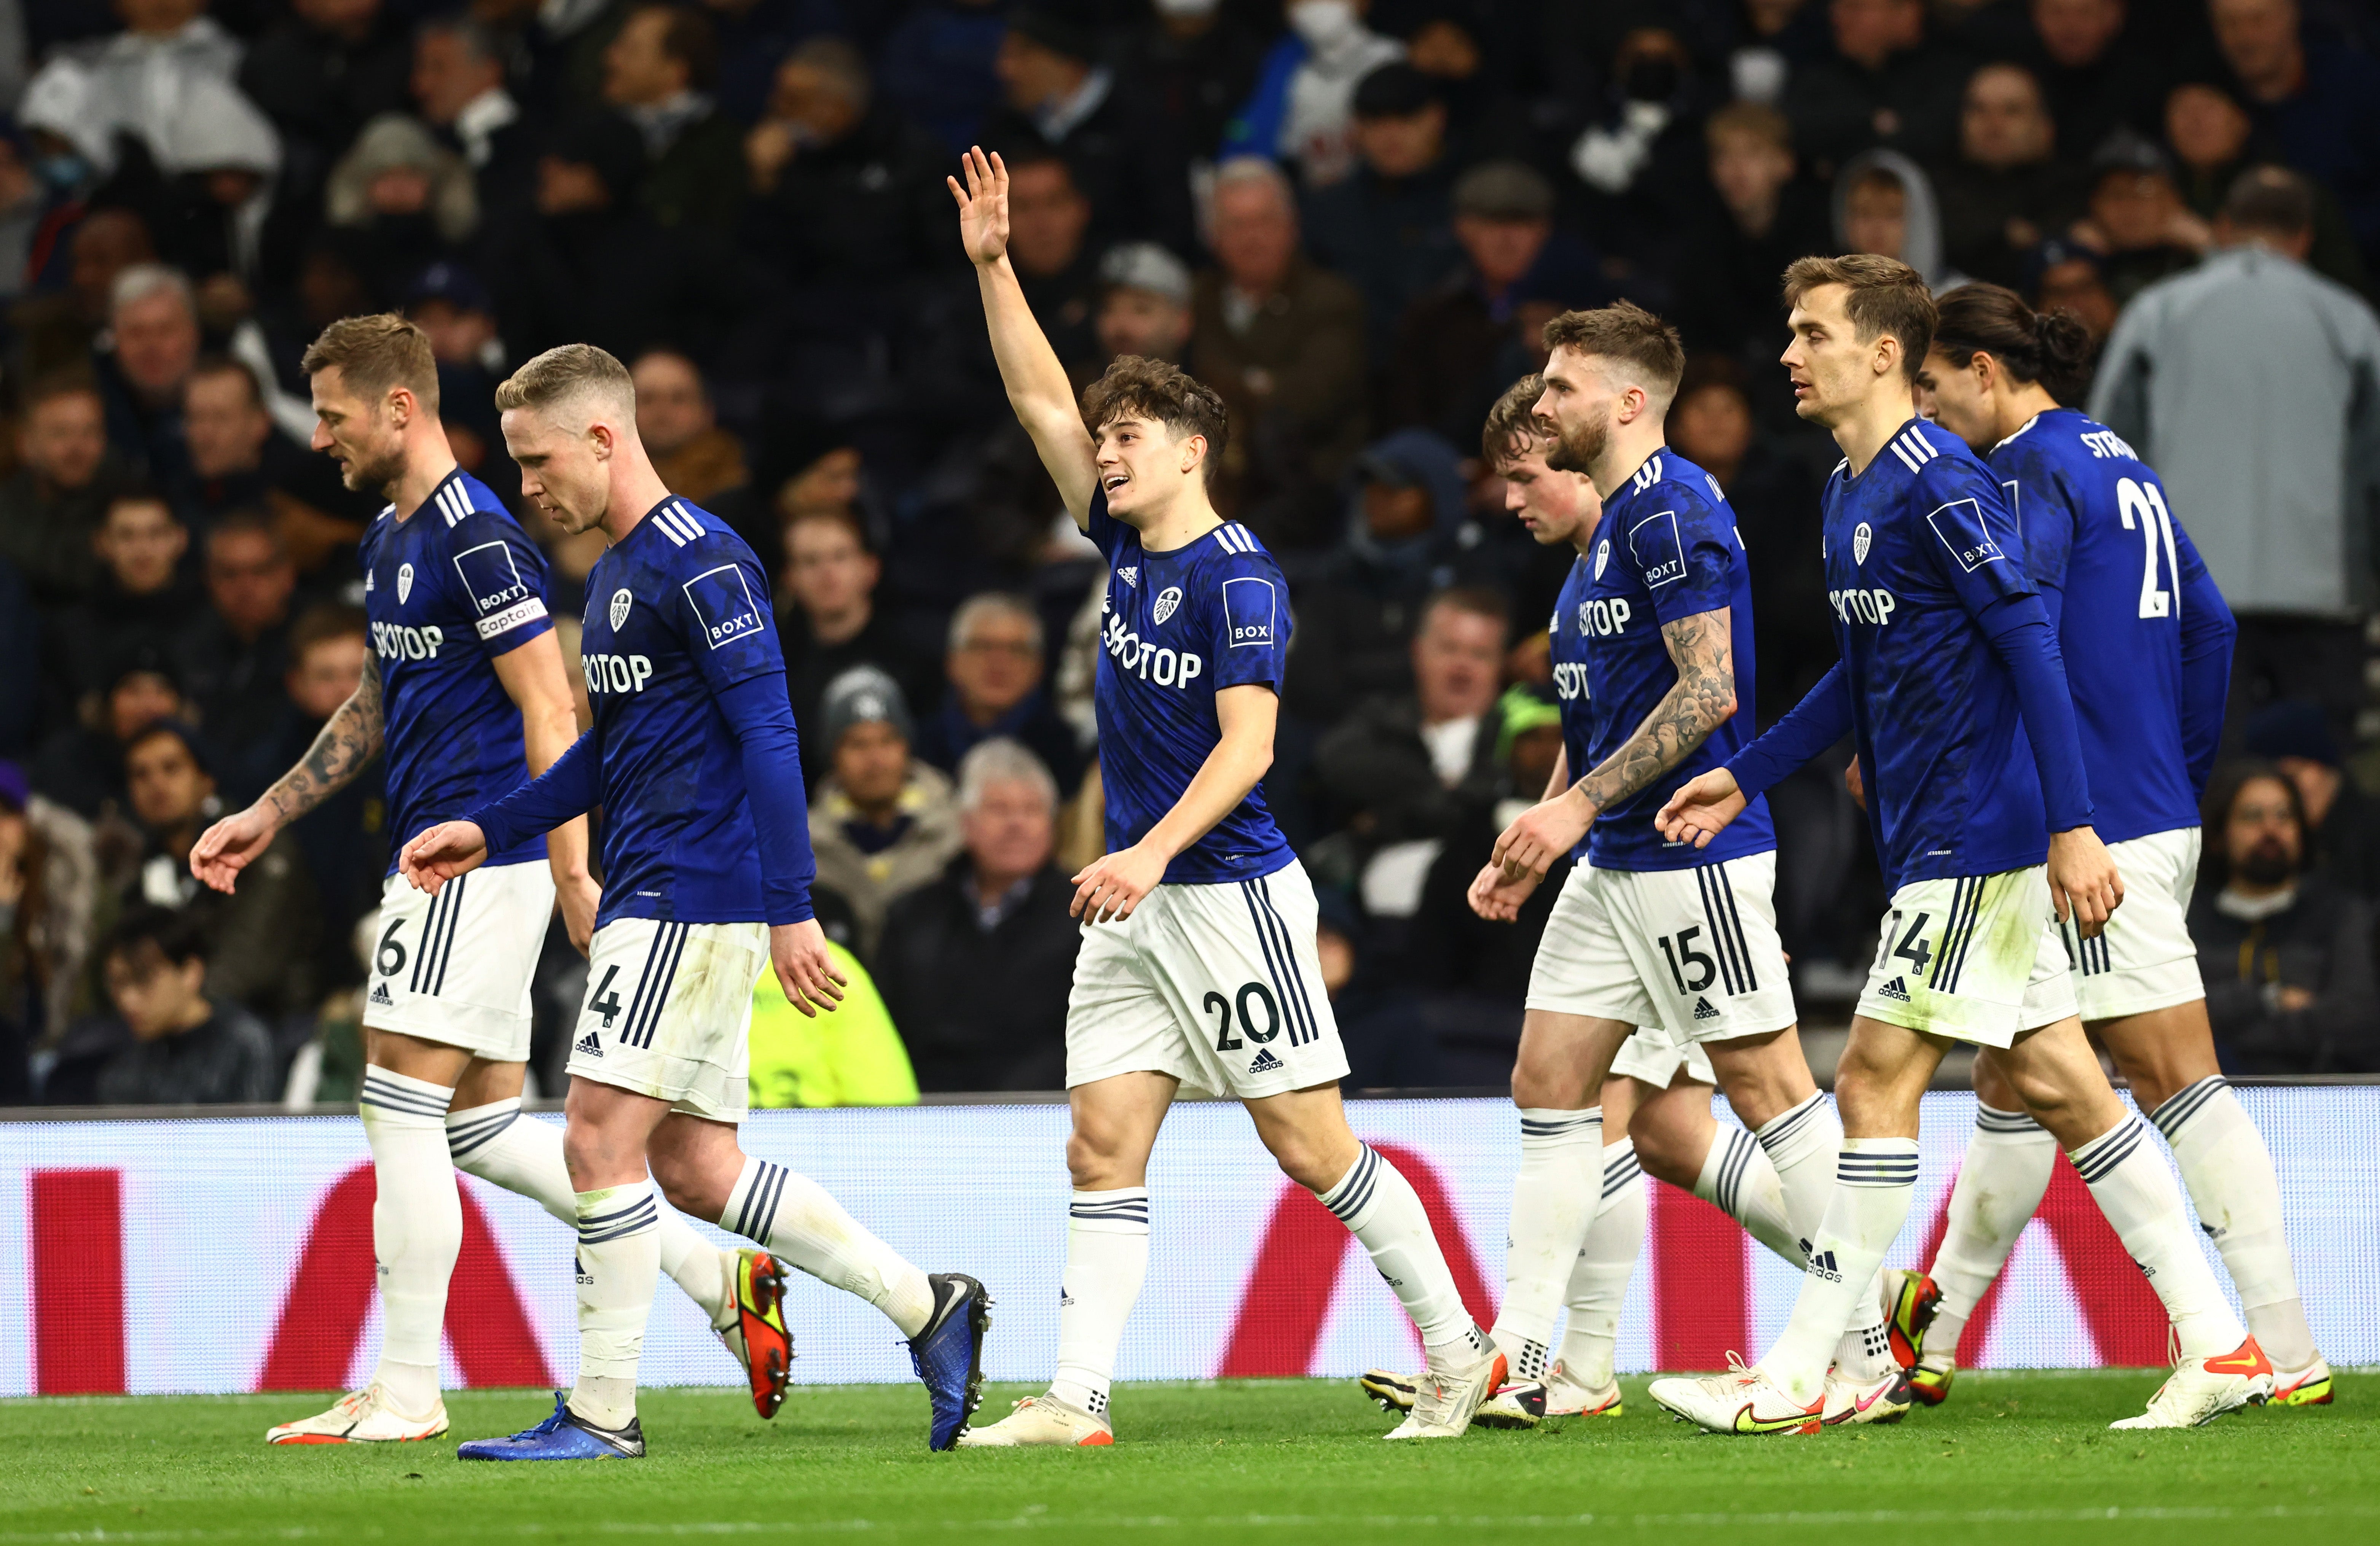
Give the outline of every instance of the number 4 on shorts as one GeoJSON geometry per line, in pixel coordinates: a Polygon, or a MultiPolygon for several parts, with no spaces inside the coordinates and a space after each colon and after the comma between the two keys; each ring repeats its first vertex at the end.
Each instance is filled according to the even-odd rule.
{"type": "Polygon", "coordinates": [[[1933,954],[1931,943],[1921,937],[1930,919],[1930,913],[1919,912],[1892,952],[1894,959],[1904,959],[1912,962],[1916,972],[1922,975],[1925,972],[1933,954]]]}

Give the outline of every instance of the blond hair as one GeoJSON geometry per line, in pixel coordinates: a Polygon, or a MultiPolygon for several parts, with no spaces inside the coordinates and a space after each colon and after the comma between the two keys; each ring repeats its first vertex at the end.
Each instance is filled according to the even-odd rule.
{"type": "Polygon", "coordinates": [[[586,394],[600,394],[609,400],[608,405],[634,417],[635,387],[629,371],[615,356],[596,345],[573,343],[550,349],[528,360],[495,390],[494,404],[499,412],[521,409],[545,410],[586,394]]]}
{"type": "Polygon", "coordinates": [[[346,385],[367,401],[376,401],[399,386],[410,393],[425,413],[435,415],[441,405],[436,364],[426,332],[409,320],[394,312],[341,319],[326,327],[302,356],[301,368],[310,378],[331,367],[340,370],[346,385]]]}

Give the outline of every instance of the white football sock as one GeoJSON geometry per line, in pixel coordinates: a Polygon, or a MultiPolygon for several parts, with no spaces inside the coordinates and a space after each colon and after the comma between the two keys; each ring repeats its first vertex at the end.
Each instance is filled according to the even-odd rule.
{"type": "Polygon", "coordinates": [[[1804,1405],[1817,1398],[1828,1369],[1848,1334],[1877,1312],[1875,1279],[1884,1256],[1907,1219],[1918,1175],[1918,1146],[1914,1138],[1845,1139],[1840,1155],[1837,1185],[1813,1242],[1810,1261],[1787,1330],[1758,1365],[1791,1398],[1804,1405]]]}
{"type": "Polygon", "coordinates": [[[2056,1140],[2027,1113],[2002,1111],[1978,1104],[1974,1127],[1949,1202],[1945,1236],[1929,1272],[1941,1295],[1926,1336],[1928,1361],[1955,1356],[1965,1324],[2000,1271],[2046,1194],[2058,1153],[2056,1140]]]}
{"type": "Polygon", "coordinates": [[[773,1164],[748,1155],[719,1222],[721,1227],[762,1244],[804,1273],[860,1298],[884,1312],[908,1338],[920,1335],[935,1310],[932,1292],[925,1274],[858,1224],[817,1182],[773,1164]]]}
{"type": "Polygon", "coordinates": [[[1569,1379],[1591,1389],[1600,1389],[1612,1382],[1616,1332],[1631,1275],[1645,1239],[1648,1211],[1646,1184],[1632,1141],[1625,1139],[1604,1148],[1599,1209],[1574,1260],[1564,1294],[1568,1312],[1558,1357],[1569,1379]]]}
{"type": "Polygon", "coordinates": [[[1752,1133],[1741,1128],[1718,1128],[1695,1182],[1693,1195],[1713,1203],[1737,1221],[1752,1237],[1798,1270],[1805,1265],[1797,1237],[1787,1220],[1779,1178],[1765,1148],[1752,1133]]]}
{"type": "Polygon", "coordinates": [[[461,1249],[462,1223],[456,1179],[447,1153],[443,1122],[454,1090],[374,1066],[368,1068],[358,1105],[374,1163],[373,1242],[383,1315],[383,1343],[375,1380],[395,1409],[408,1416],[427,1416],[437,1407],[444,1312],[450,1278],[461,1249]]]}
{"type": "MultiPolygon", "coordinates": [[[[577,1204],[565,1157],[563,1130],[558,1127],[521,1117],[521,1099],[514,1097],[449,1113],[444,1126],[453,1164],[468,1173],[534,1201],[557,1219],[576,1228],[577,1204]]],[[[715,1328],[734,1315],[733,1286],[722,1265],[719,1249],[704,1240],[664,1200],[658,1214],[662,1267],[705,1312],[715,1328]]]]}
{"type": "Polygon", "coordinates": [[[1839,1117],[1822,1092],[1816,1093],[1762,1126],[1755,1135],[1778,1176],[1785,1219],[1797,1249],[1791,1259],[1804,1264],[1816,1231],[1826,1215],[1835,1187],[1838,1157],[1845,1148],[1839,1117]]]}
{"type": "Polygon", "coordinates": [[[1056,1369],[1050,1390],[1060,1400],[1106,1419],[1119,1340],[1145,1280],[1149,1246],[1148,1190],[1144,1187],[1072,1192],[1066,1260],[1062,1283],[1056,1369]]]}
{"type": "Polygon", "coordinates": [[[2225,1079],[2218,1074],[2192,1084],[2158,1106],[2149,1117],[2165,1135],[2202,1224],[2216,1246],[2240,1297],[2250,1329],[2277,1368],[2294,1371],[2311,1366],[2317,1356],[2294,1275],[2274,1165],[2265,1142],[2225,1079]]]}
{"type": "Polygon", "coordinates": [[[1513,1380],[1542,1380],[1564,1288],[1600,1203],[1604,1167],[1601,1109],[1520,1108],[1521,1158],[1514,1183],[1510,1214],[1506,1292],[1492,1335],[1512,1363],[1510,1374],[1513,1380]]]}
{"type": "Polygon", "coordinates": [[[2235,1350],[2245,1339],[2247,1333],[2221,1291],[2190,1229],[2179,1186],[2146,1140],[2146,1126],[2135,1116],[2127,1115],[2115,1127],[2068,1153],[2131,1260],[2139,1265],[2168,1313],[2181,1358],[2216,1357],[2235,1350]]]}
{"type": "Polygon", "coordinates": [[[1359,1239],[1420,1332],[1426,1348],[1434,1352],[1474,1338],[1475,1322],[1463,1302],[1417,1193],[1397,1169],[1365,1144],[1346,1174],[1327,1191],[1317,1193],[1318,1199],[1359,1239]]]}
{"type": "Polygon", "coordinates": [[[650,1178],[618,1186],[576,1193],[578,1235],[576,1253],[580,1352],[577,1382],[568,1399],[569,1409],[593,1424],[609,1429],[622,1428],[636,1416],[636,1376],[658,1279],[659,1253],[658,1218],[662,1204],[650,1178]]]}

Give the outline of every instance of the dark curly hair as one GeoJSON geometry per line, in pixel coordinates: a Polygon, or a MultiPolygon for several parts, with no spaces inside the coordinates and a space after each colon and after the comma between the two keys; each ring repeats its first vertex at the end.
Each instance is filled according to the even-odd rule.
{"type": "Polygon", "coordinates": [[[1207,440],[1207,452],[1200,470],[1210,478],[1227,441],[1228,416],[1223,401],[1215,391],[1168,361],[1125,355],[1113,361],[1100,378],[1085,391],[1082,401],[1083,420],[1094,438],[1107,426],[1128,417],[1160,422],[1177,441],[1196,434],[1207,440]]]}

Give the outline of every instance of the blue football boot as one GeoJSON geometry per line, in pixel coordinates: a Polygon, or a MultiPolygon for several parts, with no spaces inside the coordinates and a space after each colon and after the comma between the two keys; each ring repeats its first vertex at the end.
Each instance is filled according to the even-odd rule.
{"type": "Polygon", "coordinates": [[[928,1388],[933,1411],[929,1448],[937,1452],[953,1448],[980,1403],[981,1350],[992,1298],[980,1282],[964,1274],[930,1274],[927,1279],[937,1309],[918,1335],[908,1342],[916,1372],[928,1388]]]}
{"type": "Polygon", "coordinates": [[[613,1431],[598,1427],[568,1410],[565,1394],[557,1393],[554,1412],[535,1427],[511,1436],[468,1442],[457,1447],[458,1459],[503,1461],[594,1460],[644,1457],[646,1450],[639,1421],[633,1418],[625,1427],[613,1431]]]}

